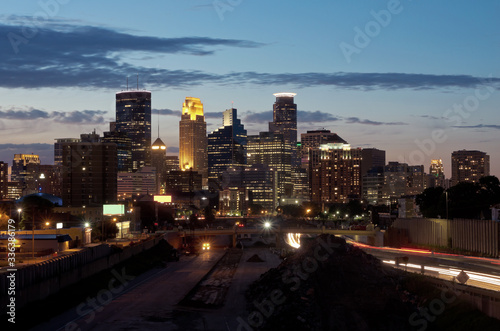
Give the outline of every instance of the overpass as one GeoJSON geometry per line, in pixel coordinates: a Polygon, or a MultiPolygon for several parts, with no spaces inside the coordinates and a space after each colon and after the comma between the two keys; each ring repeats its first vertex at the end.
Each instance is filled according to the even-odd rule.
{"type": "Polygon", "coordinates": [[[372,230],[352,230],[330,229],[326,229],[325,226],[318,228],[283,227],[279,226],[274,226],[269,228],[252,228],[236,227],[228,229],[198,229],[192,230],[186,229],[178,231],[180,236],[192,236],[196,237],[205,236],[231,235],[233,238],[233,246],[235,246],[237,241],[237,236],[243,234],[275,234],[276,238],[276,247],[280,249],[281,242],[280,238],[285,234],[292,233],[297,234],[318,235],[322,234],[343,235],[355,238],[362,236],[370,237],[374,246],[383,246],[383,235],[378,229],[372,230]]]}

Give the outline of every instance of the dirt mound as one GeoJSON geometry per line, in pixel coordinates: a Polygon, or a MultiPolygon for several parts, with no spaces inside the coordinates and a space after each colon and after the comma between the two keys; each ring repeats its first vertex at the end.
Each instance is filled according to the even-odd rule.
{"type": "Polygon", "coordinates": [[[263,260],[256,254],[254,254],[254,255],[250,257],[247,261],[248,262],[264,262],[264,260],[263,260]]]}
{"type": "Polygon", "coordinates": [[[377,259],[350,245],[343,240],[334,236],[323,235],[314,239],[306,240],[300,250],[285,260],[277,267],[263,274],[260,279],[252,284],[246,293],[248,317],[245,321],[256,330],[410,330],[408,319],[416,307],[413,300],[407,298],[398,285],[399,273],[382,265],[377,259]]]}

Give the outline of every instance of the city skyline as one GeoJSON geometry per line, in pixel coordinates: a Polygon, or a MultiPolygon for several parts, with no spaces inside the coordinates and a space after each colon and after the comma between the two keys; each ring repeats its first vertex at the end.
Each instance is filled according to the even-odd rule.
{"type": "Polygon", "coordinates": [[[387,151],[387,161],[397,161],[428,168],[432,159],[442,159],[447,178],[451,177],[451,153],[462,149],[483,151],[491,156],[491,175],[500,176],[500,159],[495,142],[500,138],[500,124],[495,113],[500,103],[498,66],[495,61],[499,54],[496,32],[500,24],[495,17],[500,5],[487,0],[479,5],[463,1],[448,1],[438,4],[404,1],[355,4],[334,4],[324,1],[305,5],[295,4],[284,7],[279,3],[243,2],[221,9],[206,1],[151,3],[147,6],[129,1],[121,2],[122,6],[93,2],[80,3],[54,0],[52,7],[8,1],[8,14],[3,15],[0,28],[3,38],[0,70],[5,78],[0,85],[3,101],[0,105],[0,160],[11,164],[14,154],[29,153],[39,154],[44,165],[53,163],[53,146],[56,138],[76,138],[82,133],[107,131],[114,116],[115,92],[127,89],[127,76],[131,89],[137,87],[152,90],[152,127],[156,128],[160,117],[160,137],[167,146],[169,154],[177,154],[180,107],[186,96],[203,99],[208,134],[216,129],[223,110],[234,107],[239,109],[241,121],[251,136],[265,130],[268,122],[272,121],[273,93],[296,92],[298,134],[324,127],[347,139],[353,147],[376,148],[387,151]],[[132,11],[149,17],[124,24],[120,18],[132,11]],[[287,24],[289,16],[295,18],[298,24],[287,24]],[[251,24],[258,17],[263,26],[251,24]],[[182,24],[188,14],[191,24],[182,24]]]}

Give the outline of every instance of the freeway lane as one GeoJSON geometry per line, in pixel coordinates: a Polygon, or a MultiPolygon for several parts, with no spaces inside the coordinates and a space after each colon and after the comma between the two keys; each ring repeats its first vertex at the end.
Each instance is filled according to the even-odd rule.
{"type": "MultiPolygon", "coordinates": [[[[109,304],[103,306],[101,311],[97,310],[84,316],[78,316],[76,306],[46,323],[40,325],[33,329],[37,331],[48,330],[103,330],[107,331],[131,329],[165,330],[170,321],[174,307],[203,277],[223,255],[225,251],[221,250],[213,250],[196,256],[182,256],[179,262],[168,263],[165,268],[153,270],[132,280],[123,292],[117,294],[109,304]]],[[[178,329],[172,323],[171,329],[178,329]]],[[[198,327],[193,324],[193,330],[198,327]]]]}
{"type": "Polygon", "coordinates": [[[399,267],[411,272],[422,273],[426,275],[446,280],[452,281],[459,275],[462,270],[467,274],[469,278],[464,284],[497,292],[500,292],[500,259],[495,259],[433,252],[425,250],[415,249],[399,249],[384,247],[374,247],[354,242],[349,240],[348,242],[359,247],[368,253],[378,258],[386,264],[396,266],[395,259],[398,257],[408,256],[408,264],[399,263],[399,267]]]}

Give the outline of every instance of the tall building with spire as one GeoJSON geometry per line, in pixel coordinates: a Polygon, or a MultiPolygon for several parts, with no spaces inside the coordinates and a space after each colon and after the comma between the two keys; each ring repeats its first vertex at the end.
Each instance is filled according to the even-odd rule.
{"type": "Polygon", "coordinates": [[[291,162],[292,167],[300,166],[300,162],[297,156],[297,106],[294,102],[295,93],[275,93],[276,100],[273,106],[273,122],[269,122],[269,132],[282,134],[285,144],[289,145],[291,149],[291,162]]]}
{"type": "Polygon", "coordinates": [[[181,119],[179,123],[179,165],[182,170],[186,170],[191,169],[201,174],[203,179],[203,186],[207,186],[207,179],[208,175],[207,166],[207,145],[206,124],[203,109],[203,105],[199,98],[190,97],[186,97],[185,102],[183,103],[181,119]]]}
{"type": "Polygon", "coordinates": [[[156,170],[156,194],[163,194],[165,190],[166,163],[166,146],[160,138],[157,138],[153,144],[151,153],[152,157],[152,165],[156,170]]]}
{"type": "Polygon", "coordinates": [[[132,141],[132,170],[135,171],[141,167],[151,165],[151,92],[143,90],[127,90],[127,91],[116,92],[116,131],[121,132],[125,132],[132,141]]]}

